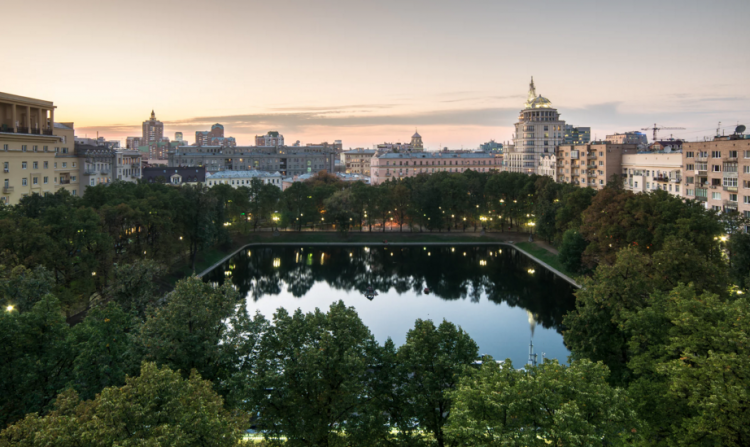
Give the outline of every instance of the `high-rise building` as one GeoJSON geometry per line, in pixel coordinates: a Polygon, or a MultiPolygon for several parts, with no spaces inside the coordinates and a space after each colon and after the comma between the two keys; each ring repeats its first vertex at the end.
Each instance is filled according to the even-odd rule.
{"type": "Polygon", "coordinates": [[[503,144],[501,143],[495,142],[493,139],[488,142],[479,145],[479,150],[486,152],[491,152],[493,151],[498,152],[502,152],[503,148],[503,144]]]}
{"type": "Polygon", "coordinates": [[[157,145],[162,142],[164,137],[163,133],[164,129],[163,123],[157,120],[153,109],[149,120],[143,122],[142,127],[142,134],[141,145],[148,146],[150,159],[166,159],[168,154],[163,149],[164,146],[157,145]]]}
{"type": "Polygon", "coordinates": [[[224,137],[224,126],[218,123],[212,125],[212,126],[210,131],[196,131],[195,136],[195,146],[208,146],[231,147],[236,147],[236,141],[234,137],[224,137]]]}
{"type": "Polygon", "coordinates": [[[591,131],[590,127],[578,127],[571,125],[565,124],[565,130],[564,135],[563,144],[571,145],[580,144],[587,144],[591,142],[591,131]]]}
{"type": "Polygon", "coordinates": [[[184,142],[183,135],[183,133],[181,132],[175,132],[175,141],[182,142],[180,143],[184,142]]]}
{"type": "Polygon", "coordinates": [[[257,134],[255,137],[255,145],[258,146],[271,147],[284,146],[284,137],[277,131],[269,131],[267,134],[258,136],[257,134]]]}
{"type": "Polygon", "coordinates": [[[524,109],[520,111],[519,120],[515,125],[514,146],[513,152],[505,152],[505,169],[512,172],[519,172],[529,174],[537,174],[541,155],[555,153],[555,147],[563,143],[564,137],[565,121],[561,120],[558,111],[552,107],[551,101],[541,95],[537,95],[532,76],[524,109]]]}

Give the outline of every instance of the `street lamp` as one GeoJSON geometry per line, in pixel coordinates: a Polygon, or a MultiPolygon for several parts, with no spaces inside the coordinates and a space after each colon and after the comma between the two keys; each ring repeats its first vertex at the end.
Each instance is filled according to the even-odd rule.
{"type": "Polygon", "coordinates": [[[12,312],[14,310],[14,306],[12,305],[7,305],[6,307],[6,311],[8,312],[12,312]]]}

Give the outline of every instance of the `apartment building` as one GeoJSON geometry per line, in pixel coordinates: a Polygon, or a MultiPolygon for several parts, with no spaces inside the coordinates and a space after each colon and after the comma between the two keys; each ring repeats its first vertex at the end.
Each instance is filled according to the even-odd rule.
{"type": "Polygon", "coordinates": [[[270,131],[263,135],[255,135],[255,146],[271,147],[284,146],[284,136],[277,131],[270,131]]]}
{"type": "Polygon", "coordinates": [[[637,145],[625,145],[611,144],[606,141],[583,145],[560,145],[557,149],[557,181],[572,183],[582,187],[588,186],[597,189],[603,189],[614,175],[619,179],[622,175],[622,158],[624,154],[632,154],[637,153],[637,145]]]}
{"type": "Polygon", "coordinates": [[[391,179],[398,179],[406,177],[411,177],[421,174],[429,174],[437,172],[463,172],[467,170],[474,170],[480,172],[488,172],[501,169],[502,158],[489,153],[481,152],[462,152],[443,151],[439,152],[429,152],[383,153],[372,157],[370,165],[370,185],[377,185],[391,179]]]}
{"type": "Polygon", "coordinates": [[[87,186],[95,186],[101,184],[109,184],[114,180],[113,169],[116,158],[116,151],[105,146],[75,145],[75,154],[78,159],[80,165],[79,172],[84,191],[87,186]]]}
{"type": "Polygon", "coordinates": [[[49,194],[61,189],[69,189],[72,194],[78,194],[76,161],[60,161],[66,156],[73,155],[74,135],[73,123],[58,123],[54,121],[55,109],[54,102],[0,92],[0,164],[2,168],[0,175],[0,202],[6,204],[17,204],[22,197],[35,193],[42,194],[49,194]]]}
{"type": "Polygon", "coordinates": [[[683,164],[685,168],[685,187],[684,197],[705,202],[706,208],[718,211],[738,211],[743,213],[746,217],[750,217],[750,140],[732,137],[719,137],[709,142],[683,142],[682,147],[683,164]]]}
{"type": "Polygon", "coordinates": [[[321,171],[334,172],[336,152],[333,148],[326,148],[317,146],[293,147],[288,146],[270,147],[247,146],[227,147],[210,147],[182,146],[169,153],[169,167],[205,167],[208,173],[213,173],[228,170],[242,171],[246,170],[279,171],[284,176],[297,175],[307,173],[315,173],[321,171]]]}
{"type": "Polygon", "coordinates": [[[648,141],[646,134],[638,131],[632,131],[630,132],[621,133],[617,133],[610,135],[606,136],[605,140],[613,144],[631,144],[640,145],[638,144],[647,145],[648,141]]]}
{"type": "Polygon", "coordinates": [[[142,173],[141,172],[143,161],[141,152],[136,150],[119,150],[114,153],[115,159],[114,175],[116,180],[121,181],[137,182],[137,180],[141,178],[142,173]]]}
{"type": "Polygon", "coordinates": [[[365,149],[359,148],[357,149],[351,150],[340,153],[340,160],[345,165],[345,174],[358,174],[366,176],[369,178],[370,174],[370,164],[372,157],[378,152],[374,149],[365,149]]]}
{"type": "Polygon", "coordinates": [[[624,188],[634,192],[649,192],[661,189],[679,197],[684,193],[683,180],[683,156],[681,152],[659,152],[644,151],[633,154],[629,153],[622,156],[622,168],[624,188]]]}

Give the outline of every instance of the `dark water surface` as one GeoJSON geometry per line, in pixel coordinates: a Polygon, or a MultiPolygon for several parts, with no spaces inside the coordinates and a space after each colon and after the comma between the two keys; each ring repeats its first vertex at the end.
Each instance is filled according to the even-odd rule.
{"type": "Polygon", "coordinates": [[[574,287],[525,256],[511,246],[433,246],[343,247],[301,246],[297,247],[279,246],[257,246],[244,250],[206,275],[204,280],[221,283],[230,279],[245,298],[250,312],[258,310],[270,319],[279,306],[292,312],[299,307],[306,313],[317,308],[327,310],[331,303],[340,300],[355,308],[378,341],[382,343],[390,336],[397,345],[403,344],[406,334],[417,318],[432,319],[438,325],[444,318],[465,329],[478,344],[482,354],[489,354],[498,359],[509,358],[519,367],[526,363],[532,334],[535,352],[566,363],[569,352],[564,346],[561,333],[563,316],[574,307],[574,287]],[[365,296],[370,286],[379,293],[371,300],[365,296]]]}

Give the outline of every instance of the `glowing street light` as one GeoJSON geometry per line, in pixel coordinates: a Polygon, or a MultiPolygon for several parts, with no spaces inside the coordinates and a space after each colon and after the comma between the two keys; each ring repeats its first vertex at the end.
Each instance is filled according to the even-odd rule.
{"type": "Polygon", "coordinates": [[[7,305],[6,307],[6,311],[8,312],[12,312],[14,310],[14,306],[12,305],[7,305]]]}

